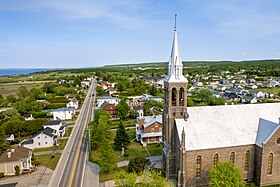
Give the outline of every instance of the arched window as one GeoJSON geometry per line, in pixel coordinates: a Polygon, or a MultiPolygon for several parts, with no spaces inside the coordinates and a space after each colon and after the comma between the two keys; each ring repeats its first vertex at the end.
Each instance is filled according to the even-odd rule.
{"type": "Polygon", "coordinates": [[[177,92],[176,88],[172,88],[172,106],[176,106],[176,102],[177,92]]]}
{"type": "Polygon", "coordinates": [[[268,164],[267,173],[268,175],[272,175],[273,160],[273,153],[270,153],[268,157],[268,164]]]}
{"type": "Polygon", "coordinates": [[[180,88],[179,97],[179,106],[184,106],[184,88],[180,88]]]}
{"type": "Polygon", "coordinates": [[[244,171],[249,171],[249,167],[250,157],[250,152],[248,149],[245,154],[245,160],[244,171]]]}
{"type": "Polygon", "coordinates": [[[201,175],[202,160],[202,158],[199,154],[199,156],[197,156],[196,163],[196,177],[200,177],[201,175]]]}
{"type": "Polygon", "coordinates": [[[230,162],[234,164],[235,164],[235,152],[231,152],[230,155],[230,162]]]}
{"type": "Polygon", "coordinates": [[[213,161],[214,161],[214,165],[218,163],[219,161],[219,156],[216,152],[216,154],[214,154],[213,161]]]}

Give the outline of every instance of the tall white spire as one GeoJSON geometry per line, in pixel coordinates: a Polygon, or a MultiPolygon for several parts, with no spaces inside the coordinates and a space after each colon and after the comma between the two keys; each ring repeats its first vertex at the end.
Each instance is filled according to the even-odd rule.
{"type": "Polygon", "coordinates": [[[179,48],[178,43],[177,32],[176,19],[177,15],[176,13],[175,18],[174,35],[172,48],[171,55],[169,63],[168,76],[166,77],[166,81],[169,82],[187,82],[187,80],[183,75],[183,66],[182,61],[179,54],[179,48]]]}

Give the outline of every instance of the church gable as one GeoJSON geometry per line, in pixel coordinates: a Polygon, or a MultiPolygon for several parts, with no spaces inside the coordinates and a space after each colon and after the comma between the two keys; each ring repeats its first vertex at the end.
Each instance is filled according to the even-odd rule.
{"type": "Polygon", "coordinates": [[[266,143],[277,130],[280,126],[279,123],[274,123],[270,121],[268,121],[264,119],[260,119],[257,133],[256,142],[255,144],[258,146],[262,147],[264,143],[266,143]]]}

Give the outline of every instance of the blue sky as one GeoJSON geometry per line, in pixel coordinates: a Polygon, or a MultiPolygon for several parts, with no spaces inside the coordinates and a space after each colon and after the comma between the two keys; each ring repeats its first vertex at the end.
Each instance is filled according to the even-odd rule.
{"type": "Polygon", "coordinates": [[[165,0],[31,0],[0,0],[0,68],[72,68],[93,67],[111,64],[168,61],[170,56],[173,33],[174,19],[174,14],[178,13],[178,34],[181,56],[183,60],[237,60],[260,59],[280,59],[280,0],[179,0],[175,1],[165,0]]]}

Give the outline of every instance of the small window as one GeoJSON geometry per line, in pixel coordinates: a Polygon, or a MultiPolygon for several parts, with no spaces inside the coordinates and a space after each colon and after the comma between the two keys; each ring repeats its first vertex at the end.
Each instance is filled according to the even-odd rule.
{"type": "Polygon", "coordinates": [[[234,164],[235,164],[235,152],[231,152],[230,157],[230,162],[234,164]]]}
{"type": "Polygon", "coordinates": [[[176,116],[176,113],[174,111],[173,116],[176,116]]]}
{"type": "Polygon", "coordinates": [[[40,139],[40,137],[37,138],[40,139]]]}
{"type": "Polygon", "coordinates": [[[152,127],[151,132],[154,133],[154,128],[153,129],[152,127]]]}
{"type": "Polygon", "coordinates": [[[214,165],[218,163],[219,161],[219,155],[217,153],[214,155],[213,162],[214,160],[214,165]]]}
{"type": "Polygon", "coordinates": [[[46,141],[45,144],[48,144],[46,141]]]}
{"type": "Polygon", "coordinates": [[[250,152],[248,149],[245,154],[245,161],[244,170],[245,172],[249,171],[249,167],[250,157],[250,152]]]}
{"type": "Polygon", "coordinates": [[[277,140],[277,144],[280,144],[280,136],[277,140]]]}
{"type": "Polygon", "coordinates": [[[162,132],[162,128],[159,128],[159,132],[162,132]]]}
{"type": "Polygon", "coordinates": [[[270,153],[268,157],[268,164],[267,173],[268,175],[272,175],[273,161],[273,153],[270,153]]]}
{"type": "Polygon", "coordinates": [[[48,136],[45,136],[45,140],[47,137],[48,136]]]}
{"type": "Polygon", "coordinates": [[[39,141],[38,143],[39,147],[41,145],[39,141]]]}
{"type": "Polygon", "coordinates": [[[200,177],[201,175],[202,162],[202,158],[199,154],[199,156],[197,156],[196,163],[196,177],[200,177]]]}

